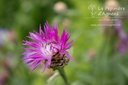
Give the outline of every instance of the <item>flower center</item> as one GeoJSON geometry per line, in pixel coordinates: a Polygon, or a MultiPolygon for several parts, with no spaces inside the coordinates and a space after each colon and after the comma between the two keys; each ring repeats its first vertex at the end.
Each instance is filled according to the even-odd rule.
{"type": "Polygon", "coordinates": [[[47,44],[43,44],[43,46],[41,48],[41,53],[42,53],[45,58],[46,56],[46,59],[50,59],[48,58],[52,57],[53,54],[57,52],[57,45],[52,43],[45,43],[47,44]]]}

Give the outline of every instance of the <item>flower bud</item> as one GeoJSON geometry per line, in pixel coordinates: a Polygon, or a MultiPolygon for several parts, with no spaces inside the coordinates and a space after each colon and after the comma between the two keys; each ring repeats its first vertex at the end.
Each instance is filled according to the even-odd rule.
{"type": "Polygon", "coordinates": [[[57,2],[54,6],[54,8],[55,12],[59,13],[63,13],[66,12],[67,8],[67,5],[63,2],[57,2]]]}
{"type": "Polygon", "coordinates": [[[105,4],[105,9],[109,12],[117,12],[118,11],[119,3],[115,0],[107,0],[105,4]]]}

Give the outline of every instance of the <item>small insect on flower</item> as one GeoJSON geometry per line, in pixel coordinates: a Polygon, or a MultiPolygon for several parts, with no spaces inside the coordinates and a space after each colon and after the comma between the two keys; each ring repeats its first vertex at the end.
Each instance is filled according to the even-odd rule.
{"type": "Polygon", "coordinates": [[[53,68],[51,69],[55,70],[59,68],[63,68],[63,67],[68,64],[69,60],[73,60],[73,59],[70,55],[67,50],[71,48],[73,41],[73,40],[69,42],[68,41],[70,37],[69,33],[68,35],[65,29],[64,29],[60,38],[58,35],[58,29],[57,24],[54,24],[53,28],[51,29],[50,25],[46,22],[44,27],[44,31],[43,32],[41,27],[40,25],[39,33],[37,32],[33,32],[35,33],[30,32],[30,36],[27,36],[33,41],[29,41],[25,40],[23,41],[23,45],[25,45],[25,52],[23,54],[24,56],[23,61],[28,65],[30,69],[32,69],[31,73],[32,72],[43,62],[44,62],[44,67],[42,71],[43,73],[46,69],[47,68],[53,68]]]}

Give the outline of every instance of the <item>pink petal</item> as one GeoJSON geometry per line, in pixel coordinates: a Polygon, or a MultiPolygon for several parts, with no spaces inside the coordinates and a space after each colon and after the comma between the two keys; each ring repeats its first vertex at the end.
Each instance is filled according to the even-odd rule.
{"type": "Polygon", "coordinates": [[[42,71],[42,74],[46,69],[51,63],[51,59],[48,59],[48,60],[45,65],[42,71]]]}
{"type": "Polygon", "coordinates": [[[68,52],[65,52],[65,55],[71,60],[75,61],[69,54],[68,52]]]}

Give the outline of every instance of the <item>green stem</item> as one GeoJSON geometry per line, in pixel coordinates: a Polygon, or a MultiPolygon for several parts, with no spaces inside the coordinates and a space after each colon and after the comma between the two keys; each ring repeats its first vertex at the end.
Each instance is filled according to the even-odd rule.
{"type": "Polygon", "coordinates": [[[58,70],[61,76],[66,84],[66,85],[70,85],[66,76],[65,72],[63,68],[58,68],[58,70]]]}

